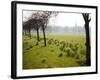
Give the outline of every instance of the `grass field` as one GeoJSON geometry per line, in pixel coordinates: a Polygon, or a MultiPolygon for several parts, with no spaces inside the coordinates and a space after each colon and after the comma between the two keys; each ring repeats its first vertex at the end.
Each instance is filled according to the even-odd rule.
{"type": "Polygon", "coordinates": [[[40,41],[38,45],[37,44],[37,38],[35,32],[31,39],[30,38],[30,37],[23,35],[23,69],[31,69],[46,68],[50,68],[67,67],[74,67],[85,66],[86,64],[86,54],[85,39],[85,35],[83,34],[78,35],[76,34],[69,34],[65,33],[61,34],[53,33],[47,33],[46,36],[47,41],[47,45],[48,46],[44,47],[44,42],[42,34],[40,32],[40,41]]]}

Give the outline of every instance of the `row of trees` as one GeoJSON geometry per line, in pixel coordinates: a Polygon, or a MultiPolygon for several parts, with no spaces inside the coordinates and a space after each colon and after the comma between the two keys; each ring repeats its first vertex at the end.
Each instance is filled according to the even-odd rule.
{"type": "Polygon", "coordinates": [[[37,11],[33,12],[34,13],[30,16],[32,17],[29,17],[28,21],[24,22],[23,23],[23,30],[25,35],[27,31],[28,32],[31,39],[31,32],[33,29],[37,31],[37,45],[39,41],[39,29],[41,28],[43,32],[44,42],[44,46],[46,46],[46,39],[45,30],[47,26],[49,20],[51,16],[56,16],[57,14],[57,12],[45,11],[40,11],[42,12],[37,11]]]}
{"type": "Polygon", "coordinates": [[[75,26],[71,27],[65,26],[67,27],[55,26],[48,26],[46,29],[47,32],[60,33],[76,33],[80,34],[81,33],[85,33],[85,28],[80,26],[75,26]]]}

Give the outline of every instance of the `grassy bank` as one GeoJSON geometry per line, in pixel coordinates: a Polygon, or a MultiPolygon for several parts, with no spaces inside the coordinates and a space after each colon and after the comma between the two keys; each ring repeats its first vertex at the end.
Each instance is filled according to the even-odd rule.
{"type": "Polygon", "coordinates": [[[40,40],[38,46],[37,43],[37,39],[36,34],[33,35],[31,39],[27,36],[23,36],[23,69],[30,69],[45,68],[49,68],[66,67],[72,67],[85,66],[86,64],[85,65],[86,57],[86,53],[85,40],[85,36],[83,34],[77,35],[79,34],[66,34],[48,33],[46,34],[47,44],[46,48],[45,46],[44,48],[44,42],[42,34],[40,32],[40,40]]]}

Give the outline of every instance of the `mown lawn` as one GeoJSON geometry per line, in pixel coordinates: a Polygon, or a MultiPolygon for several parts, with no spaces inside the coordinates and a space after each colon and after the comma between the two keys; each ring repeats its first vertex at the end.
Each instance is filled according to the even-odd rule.
{"type": "Polygon", "coordinates": [[[49,68],[66,67],[72,67],[85,66],[86,64],[85,65],[86,58],[86,54],[85,39],[85,35],[83,34],[78,35],[76,34],[67,34],[47,33],[46,37],[47,39],[47,45],[48,46],[44,47],[44,42],[42,34],[40,32],[40,41],[38,45],[37,46],[37,41],[36,34],[33,35],[31,39],[30,38],[30,37],[23,35],[23,69],[32,69],[45,68],[49,68]]]}

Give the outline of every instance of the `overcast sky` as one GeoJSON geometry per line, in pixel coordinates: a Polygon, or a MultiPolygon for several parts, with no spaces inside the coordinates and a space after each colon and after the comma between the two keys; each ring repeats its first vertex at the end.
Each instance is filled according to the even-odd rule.
{"type": "MultiPolygon", "coordinates": [[[[51,17],[48,23],[48,26],[56,26],[67,27],[65,26],[71,27],[75,27],[75,25],[77,25],[83,27],[84,25],[84,21],[82,15],[83,14],[71,13],[57,13],[59,14],[55,17],[51,17]]],[[[23,21],[27,21],[28,18],[32,15],[33,11],[23,11],[23,21]]]]}
{"type": "Polygon", "coordinates": [[[68,26],[69,27],[74,27],[76,25],[80,26],[84,26],[84,22],[83,18],[81,14],[69,13],[59,13],[57,17],[55,18],[51,18],[49,22],[49,25],[61,26],[64,27],[68,26]]]}

